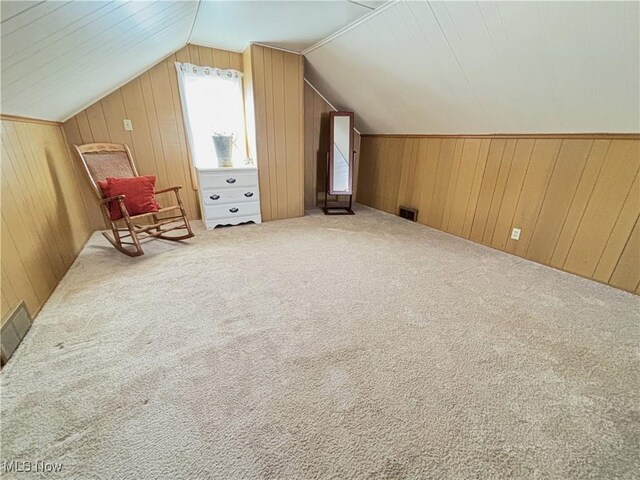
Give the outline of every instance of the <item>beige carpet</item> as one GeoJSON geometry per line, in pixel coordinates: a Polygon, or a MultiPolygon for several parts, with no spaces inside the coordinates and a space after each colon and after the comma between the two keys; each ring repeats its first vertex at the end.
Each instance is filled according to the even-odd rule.
{"type": "Polygon", "coordinates": [[[208,231],[185,244],[147,243],[147,255],[133,260],[115,252],[100,236],[94,236],[41,313],[24,343],[2,373],[2,460],[62,462],[65,478],[143,479],[258,478],[298,479],[327,478],[541,479],[636,478],[640,471],[639,410],[639,297],[504,254],[361,206],[354,217],[328,217],[315,213],[304,218],[208,231]]]}

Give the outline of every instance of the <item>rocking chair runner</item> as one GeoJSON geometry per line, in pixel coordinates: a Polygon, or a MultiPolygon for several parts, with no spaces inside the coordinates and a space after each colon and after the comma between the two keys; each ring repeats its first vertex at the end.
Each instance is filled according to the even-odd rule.
{"type": "Polygon", "coordinates": [[[111,229],[112,233],[102,232],[106,239],[119,251],[129,256],[139,256],[144,254],[140,243],[141,239],[153,237],[174,241],[183,240],[194,236],[187,218],[179,191],[182,186],[174,186],[155,191],[158,194],[175,191],[177,205],[161,208],[156,212],[130,216],[124,203],[124,194],[105,198],[97,182],[105,180],[109,177],[135,177],[139,176],[129,148],[125,145],[106,143],[93,143],[79,146],[74,146],[85,168],[91,183],[99,201],[104,218],[111,229]],[[111,220],[110,209],[111,202],[116,202],[122,215],[121,219],[111,220]],[[176,230],[186,230],[185,234],[177,236],[170,236],[165,234],[176,230]],[[137,224],[135,220],[146,219],[150,218],[154,221],[150,224],[137,224]],[[159,217],[159,214],[174,212],[174,215],[159,217]],[[132,241],[125,241],[129,236],[132,241]]]}

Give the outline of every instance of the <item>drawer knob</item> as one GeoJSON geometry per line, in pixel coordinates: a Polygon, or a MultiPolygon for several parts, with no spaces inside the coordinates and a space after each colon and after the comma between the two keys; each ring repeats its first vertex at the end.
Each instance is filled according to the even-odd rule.
{"type": "Polygon", "coordinates": [[[227,183],[232,184],[236,182],[236,179],[231,177],[226,180],[227,183]]]}
{"type": "Polygon", "coordinates": [[[232,213],[236,213],[238,212],[238,208],[234,207],[232,208],[231,208],[228,210],[232,213]]]}
{"type": "Polygon", "coordinates": [[[210,196],[210,199],[213,200],[217,200],[221,197],[217,194],[214,194],[210,196]]]}
{"type": "Polygon", "coordinates": [[[243,194],[245,195],[243,196],[247,197],[251,197],[253,196],[253,192],[247,192],[243,194]]]}

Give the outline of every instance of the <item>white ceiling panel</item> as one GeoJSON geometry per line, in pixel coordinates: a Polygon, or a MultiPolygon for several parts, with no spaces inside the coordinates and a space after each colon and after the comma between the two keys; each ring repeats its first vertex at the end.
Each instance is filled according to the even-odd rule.
{"type": "Polygon", "coordinates": [[[43,2],[41,1],[31,1],[25,0],[23,1],[11,1],[3,2],[2,9],[2,22],[8,20],[17,15],[26,11],[43,2]]]}
{"type": "Polygon", "coordinates": [[[1,65],[2,79],[2,113],[56,120],[63,120],[145,70],[167,55],[186,44],[197,10],[197,3],[164,1],[148,2],[103,1],[87,2],[19,2],[3,1],[0,5],[2,21],[1,65]]]}
{"type": "Polygon", "coordinates": [[[298,1],[207,1],[201,3],[190,41],[192,43],[236,51],[242,51],[251,43],[261,43],[298,52],[312,45],[368,13],[381,2],[353,2],[342,0],[298,1]]]}
{"type": "Polygon", "coordinates": [[[359,5],[367,7],[372,10],[381,6],[386,3],[387,3],[388,0],[381,0],[383,1],[377,0],[348,0],[354,3],[359,4],[359,5]]]}
{"type": "Polygon", "coordinates": [[[638,2],[402,2],[383,6],[364,21],[306,54],[308,79],[338,107],[355,111],[359,129],[365,133],[521,133],[640,132],[640,34],[638,2]]]}
{"type": "Polygon", "coordinates": [[[188,42],[239,51],[252,42],[298,51],[320,44],[304,52],[307,59],[307,78],[338,107],[356,111],[359,129],[367,133],[503,133],[640,132],[640,4],[636,2],[453,2],[349,0],[273,1],[169,1],[144,2],[116,0],[112,1],[0,1],[1,33],[2,113],[62,121],[99,99],[188,42]]]}

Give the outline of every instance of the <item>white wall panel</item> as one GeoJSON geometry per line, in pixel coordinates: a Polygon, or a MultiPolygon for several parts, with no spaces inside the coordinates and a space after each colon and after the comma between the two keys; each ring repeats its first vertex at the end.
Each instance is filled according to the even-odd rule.
{"type": "Polygon", "coordinates": [[[305,53],[308,63],[307,78],[338,107],[356,111],[362,133],[533,133],[640,132],[640,49],[639,2],[402,2],[378,10],[370,18],[318,47],[305,53]]]}
{"type": "Polygon", "coordinates": [[[251,41],[299,51],[329,35],[328,39],[306,52],[308,79],[339,108],[354,110],[362,133],[513,133],[640,132],[640,2],[435,2],[419,1],[375,2],[321,1],[207,2],[166,2],[115,1],[31,2],[2,1],[1,87],[2,113],[62,121],[113,90],[190,41],[194,43],[241,51],[251,41]],[[330,36],[352,21],[353,27],[330,36]],[[379,7],[372,15],[370,7],[379,7]]]}
{"type": "Polygon", "coordinates": [[[98,1],[94,2],[40,2],[22,10],[12,2],[2,2],[2,45],[2,113],[55,120],[64,120],[148,68],[186,43],[195,18],[197,3],[192,1],[182,2],[159,1],[149,2],[98,1]]]}
{"type": "Polygon", "coordinates": [[[364,6],[344,0],[237,1],[212,1],[202,2],[190,41],[197,44],[235,51],[242,51],[252,42],[266,44],[298,52],[310,46],[342,28],[371,11],[375,5],[364,6]]]}
{"type": "Polygon", "coordinates": [[[22,13],[38,5],[42,1],[29,1],[26,0],[22,1],[8,1],[2,2],[1,11],[2,9],[2,21],[3,23],[17,15],[22,13]]]}

